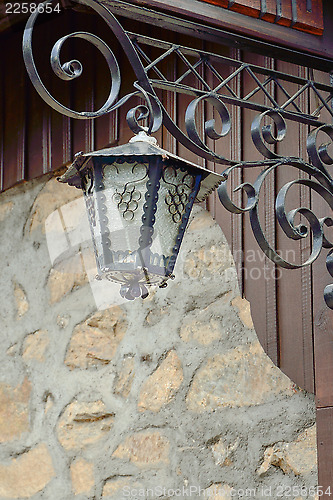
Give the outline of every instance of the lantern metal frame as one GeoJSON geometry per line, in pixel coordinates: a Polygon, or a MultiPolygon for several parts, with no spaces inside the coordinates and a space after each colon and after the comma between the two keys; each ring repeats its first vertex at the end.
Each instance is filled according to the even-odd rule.
{"type": "MultiPolygon", "coordinates": [[[[319,217],[310,208],[300,207],[287,211],[286,206],[286,196],[293,186],[305,187],[321,196],[332,211],[333,207],[333,181],[329,168],[333,163],[333,159],[329,152],[329,146],[333,139],[333,125],[320,120],[320,114],[323,109],[333,118],[332,102],[333,94],[332,85],[317,82],[311,69],[305,78],[262,67],[221,55],[178,45],[125,31],[111,10],[119,11],[125,2],[112,1],[113,7],[108,7],[99,0],[73,0],[73,4],[77,3],[91,8],[106,22],[120,44],[137,78],[133,85],[135,90],[118,100],[121,81],[118,63],[110,47],[96,35],[84,32],[76,32],[63,37],[55,43],[51,55],[51,68],[60,79],[71,81],[82,74],[82,64],[77,60],[61,63],[60,54],[63,43],[72,38],[81,38],[91,43],[102,53],[109,67],[111,78],[111,89],[105,104],[97,111],[78,112],[63,105],[52,96],[44,85],[38,73],[33,57],[32,38],[35,21],[39,15],[38,10],[30,16],[25,29],[23,39],[23,56],[29,76],[38,93],[52,108],[69,117],[81,119],[95,118],[116,110],[137,95],[147,104],[135,107],[127,114],[128,125],[135,134],[144,131],[150,134],[158,131],[162,124],[175,139],[187,149],[205,160],[227,166],[218,193],[223,206],[231,212],[238,214],[249,212],[253,234],[266,256],[276,264],[287,269],[295,269],[311,264],[321,253],[322,248],[330,249],[326,261],[328,273],[333,276],[333,245],[324,234],[325,227],[333,225],[333,221],[329,211],[327,216],[319,217]],[[276,198],[275,212],[277,220],[285,235],[293,241],[312,236],[312,251],[305,263],[297,264],[284,260],[268,241],[258,215],[258,206],[263,184],[267,177],[274,174],[278,168],[291,168],[299,171],[299,176],[281,188],[276,198]],[[263,160],[243,161],[239,162],[216,153],[200,135],[196,123],[196,115],[202,103],[208,103],[214,108],[222,123],[221,131],[217,131],[214,118],[205,123],[205,137],[214,142],[225,136],[231,131],[231,117],[227,105],[259,112],[251,124],[251,137],[256,148],[263,156],[263,160]],[[286,139],[288,120],[308,125],[311,129],[306,140],[307,159],[277,153],[276,146],[286,139]],[[174,121],[157,95],[157,89],[185,94],[194,97],[187,108],[185,116],[185,133],[174,121]],[[254,183],[241,183],[238,187],[246,198],[245,206],[239,206],[231,200],[226,186],[234,169],[261,167],[261,172],[254,183]],[[159,64],[176,55],[181,61],[185,69],[172,81],[160,69],[159,64]],[[239,89],[230,84],[243,74],[254,82],[254,88],[247,96],[242,96],[239,89]],[[315,105],[313,110],[304,113],[297,102],[301,96],[306,96],[309,102],[310,94],[315,105]],[[146,52],[145,46],[155,46],[161,50],[161,55],[152,61],[146,52]],[[221,75],[215,63],[225,63],[231,70],[228,75],[221,75]],[[284,98],[283,102],[278,103],[274,95],[277,88],[284,98]],[[214,86],[204,75],[203,68],[213,76],[214,86]],[[197,84],[190,85],[185,83],[188,75],[192,76],[197,84]],[[258,93],[265,95],[265,105],[256,100],[258,93]],[[307,220],[308,226],[296,222],[300,216],[307,220]],[[329,142],[318,144],[323,135],[329,137],[329,142]],[[144,117],[149,121],[147,127],[139,123],[144,117]],[[289,85],[295,86],[295,90],[290,93],[289,85]]],[[[333,310],[333,284],[325,286],[324,295],[327,306],[333,310]]],[[[315,65],[333,71],[333,61],[317,57],[315,65]]],[[[54,0],[46,0],[45,5],[54,0]]]]}
{"type": "Polygon", "coordinates": [[[71,167],[57,180],[83,190],[93,240],[97,266],[97,279],[105,278],[122,284],[120,294],[130,300],[140,296],[144,299],[148,294],[147,287],[158,284],[162,288],[166,286],[168,278],[173,278],[173,271],[194,201],[202,202],[219,185],[224,177],[219,174],[198,166],[166,151],[159,147],[156,140],[142,131],[127,144],[84,154],[78,153],[71,167]],[[140,236],[135,240],[133,249],[119,250],[112,250],[112,223],[109,219],[109,208],[105,193],[104,170],[111,167],[119,174],[122,165],[131,166],[132,175],[138,165],[144,166],[144,175],[121,186],[121,192],[114,192],[110,202],[119,209],[124,206],[121,212],[123,219],[132,221],[139,204],[132,198],[133,192],[137,192],[138,200],[143,200],[140,230],[140,236]],[[156,234],[157,216],[161,184],[166,186],[166,195],[164,201],[167,206],[166,212],[170,223],[176,225],[177,233],[167,255],[157,253],[152,251],[153,238],[156,234]],[[177,172],[182,172],[179,181],[167,182],[166,173],[171,170],[177,177],[177,172]],[[99,221],[99,234],[102,252],[98,252],[94,230],[97,226],[97,212],[99,221]],[[134,187],[137,181],[145,182],[144,193],[134,187]],[[125,203],[125,196],[130,200],[125,203]],[[126,190],[130,184],[130,191],[126,190]]]}

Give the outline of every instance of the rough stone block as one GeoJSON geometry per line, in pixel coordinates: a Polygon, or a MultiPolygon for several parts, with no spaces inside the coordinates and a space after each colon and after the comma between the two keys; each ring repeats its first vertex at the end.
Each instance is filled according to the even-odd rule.
{"type": "Polygon", "coordinates": [[[91,402],[82,402],[74,401],[67,406],[61,416],[58,422],[57,431],[59,441],[65,450],[78,450],[83,449],[100,441],[110,430],[113,424],[114,418],[114,413],[108,412],[103,401],[99,400],[91,402]]]}
{"type": "Polygon", "coordinates": [[[130,496],[126,493],[134,490],[137,491],[143,488],[143,485],[135,480],[129,476],[121,477],[116,476],[115,478],[110,479],[106,481],[103,488],[102,497],[105,498],[126,498],[125,496],[119,497],[121,496],[123,489],[126,494],[130,499],[130,496]]]}
{"type": "Polygon", "coordinates": [[[138,405],[139,411],[149,410],[157,413],[162,407],[170,402],[177,392],[183,380],[183,374],[181,362],[174,350],[169,352],[158,368],[156,370],[144,383],[140,391],[138,405]]]}
{"type": "Polygon", "coordinates": [[[211,448],[214,459],[216,465],[225,466],[230,466],[232,463],[232,459],[233,455],[239,444],[239,439],[232,443],[228,445],[221,438],[217,443],[213,444],[211,448]]]}
{"type": "Polygon", "coordinates": [[[114,393],[125,398],[127,398],[130,392],[135,373],[134,367],[135,365],[135,361],[134,357],[128,357],[123,360],[121,368],[116,378],[114,388],[114,393]]]}
{"type": "Polygon", "coordinates": [[[278,396],[293,395],[293,384],[271,361],[263,350],[260,344],[257,342],[249,345],[236,347],[223,354],[217,354],[211,358],[199,369],[194,378],[187,397],[187,404],[189,409],[196,412],[207,411],[212,411],[220,407],[238,407],[258,405],[274,400],[278,396]]]}
{"type": "Polygon", "coordinates": [[[29,309],[29,305],[27,297],[25,292],[23,288],[20,284],[16,283],[14,283],[14,295],[16,303],[17,313],[17,319],[21,319],[24,314],[26,314],[29,309]]]}
{"type": "Polygon", "coordinates": [[[282,442],[266,448],[264,455],[264,459],[258,471],[258,475],[260,476],[266,473],[272,465],[281,468],[284,473],[305,476],[316,470],[317,464],[316,426],[314,425],[301,433],[300,433],[296,440],[288,443],[282,442]]]}
{"type": "Polygon", "coordinates": [[[38,195],[35,200],[26,224],[26,230],[29,232],[34,231],[41,226],[43,233],[45,229],[45,221],[49,215],[60,207],[73,200],[82,197],[82,192],[66,184],[59,183],[56,178],[52,178],[47,182],[38,195]]]}
{"type": "Polygon", "coordinates": [[[47,330],[39,330],[29,335],[25,338],[23,345],[23,351],[22,356],[25,361],[34,360],[40,362],[45,362],[45,355],[50,341],[49,336],[47,330]]]}
{"type": "Polygon", "coordinates": [[[233,498],[234,498],[234,493],[233,488],[232,488],[227,484],[216,483],[216,484],[211,485],[210,487],[205,490],[205,495],[211,500],[229,500],[233,498]]]}
{"type": "Polygon", "coordinates": [[[8,201],[10,202],[4,202],[0,204],[0,222],[5,221],[6,218],[12,210],[14,205],[12,201],[8,201]]]}
{"type": "Polygon", "coordinates": [[[91,493],[95,483],[94,474],[94,463],[89,462],[82,458],[79,458],[73,462],[70,467],[71,476],[72,484],[72,488],[75,495],[83,494],[87,494],[91,493]]]}
{"type": "Polygon", "coordinates": [[[232,304],[238,311],[238,312],[240,319],[244,325],[246,327],[250,329],[254,329],[254,327],[251,314],[250,304],[246,299],[242,299],[239,295],[232,300],[232,304]]]}
{"type": "Polygon", "coordinates": [[[9,465],[0,465],[0,497],[3,499],[7,498],[18,499],[28,498],[43,490],[46,485],[51,481],[55,474],[50,453],[48,448],[45,444],[41,444],[36,447],[24,453],[17,459],[13,459],[9,465]]]}
{"type": "Polygon", "coordinates": [[[125,312],[120,306],[114,306],[103,311],[98,311],[86,320],[74,328],[72,337],[66,353],[65,364],[71,368],[79,368],[83,369],[107,365],[114,356],[118,346],[126,332],[128,324],[125,312]]]}
{"type": "Polygon", "coordinates": [[[136,433],[127,437],[123,443],[119,445],[113,454],[113,457],[128,460],[132,462],[139,467],[143,468],[148,467],[158,467],[169,462],[169,440],[158,431],[145,431],[147,432],[136,433]]]}
{"type": "Polygon", "coordinates": [[[212,244],[204,246],[198,250],[194,250],[189,252],[184,262],[184,275],[193,279],[206,280],[217,279],[221,279],[220,275],[224,271],[234,265],[232,256],[227,245],[219,244],[220,245],[212,244]]]}
{"type": "Polygon", "coordinates": [[[86,272],[81,268],[75,264],[79,256],[75,256],[67,262],[66,268],[60,269],[51,269],[48,279],[47,285],[50,293],[50,304],[56,303],[63,299],[67,295],[74,290],[85,285],[88,281],[86,272]]]}
{"type": "Polygon", "coordinates": [[[17,386],[16,388],[6,384],[0,384],[0,443],[7,442],[19,437],[21,434],[30,430],[29,417],[29,403],[31,391],[31,384],[27,378],[25,378],[21,386],[17,386]]]}

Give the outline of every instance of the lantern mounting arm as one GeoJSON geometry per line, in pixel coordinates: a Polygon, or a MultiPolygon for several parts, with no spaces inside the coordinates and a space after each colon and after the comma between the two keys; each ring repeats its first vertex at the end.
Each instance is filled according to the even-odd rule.
{"type": "MultiPolygon", "coordinates": [[[[127,57],[137,79],[132,92],[118,99],[121,85],[121,77],[117,59],[109,46],[95,34],[78,31],[65,36],[56,42],[51,53],[51,66],[55,74],[62,80],[69,81],[79,78],[82,72],[82,64],[77,60],[61,63],[60,55],[63,44],[73,38],[81,38],[92,44],[105,58],[111,77],[111,87],[107,100],[99,110],[78,112],[63,105],[52,96],[40,78],[33,58],[32,39],[35,22],[39,14],[37,9],[29,18],[23,35],[23,57],[30,78],[40,96],[54,109],[70,118],[87,119],[96,118],[119,108],[138,95],[146,104],[133,107],[127,114],[128,125],[135,134],[144,131],[150,134],[157,132],[163,124],[171,135],[188,150],[207,161],[225,165],[224,180],[218,190],[219,197],[226,209],[234,213],[249,212],[252,229],[257,242],[267,257],[278,265],[290,269],[298,268],[312,263],[324,248],[330,249],[326,260],[328,272],[333,276],[333,245],[325,235],[324,230],[329,226],[333,226],[333,219],[329,216],[317,216],[310,208],[300,207],[287,211],[286,198],[294,187],[306,188],[320,196],[333,210],[333,181],[330,170],[333,160],[329,152],[329,146],[333,139],[333,126],[320,118],[323,114],[333,119],[332,101],[333,95],[332,85],[315,81],[313,71],[309,69],[306,76],[296,76],[227,57],[223,55],[178,45],[125,31],[110,9],[99,0],[74,0],[75,3],[90,7],[107,23],[127,57]],[[279,168],[297,169],[296,179],[282,186],[276,197],[275,211],[278,224],[287,237],[294,240],[312,237],[312,252],[304,263],[297,264],[285,261],[267,240],[258,215],[258,206],[264,182],[269,175],[274,175],[279,168]],[[255,147],[265,160],[240,162],[217,153],[215,143],[230,133],[232,124],[230,106],[258,112],[251,124],[250,134],[255,147]],[[308,125],[309,132],[306,141],[307,158],[281,155],[279,145],[287,142],[287,121],[308,125]],[[262,166],[262,170],[254,183],[241,183],[236,189],[241,190],[246,200],[244,208],[233,203],[227,189],[228,181],[236,169],[242,169],[262,166]],[[157,90],[188,95],[194,97],[187,106],[182,129],[175,121],[158,95],[157,90]],[[198,129],[196,117],[204,106],[210,107],[220,123],[218,131],[215,118],[207,119],[202,133],[198,129]],[[170,58],[176,58],[181,61],[179,73],[171,80],[164,70],[170,58]],[[252,82],[253,90],[246,95],[241,95],[239,82],[245,78],[252,82]],[[159,49],[160,55],[152,61],[147,50],[150,45],[159,49]],[[312,108],[305,111],[299,103],[304,95],[312,108]],[[329,142],[320,143],[325,135],[329,142]],[[307,225],[297,222],[306,219],[307,225]],[[221,66],[227,70],[221,74],[221,66]],[[278,103],[276,97],[277,91],[280,97],[278,103]]],[[[333,308],[333,285],[328,285],[323,293],[328,307],[333,308]]],[[[44,5],[55,1],[45,0],[44,5]]]]}

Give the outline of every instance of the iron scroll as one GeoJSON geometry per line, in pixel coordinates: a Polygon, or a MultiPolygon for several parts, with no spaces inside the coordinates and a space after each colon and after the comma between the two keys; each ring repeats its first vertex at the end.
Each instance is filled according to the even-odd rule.
{"type": "MultiPolygon", "coordinates": [[[[107,24],[122,47],[137,78],[132,92],[119,99],[121,76],[116,58],[109,46],[93,33],[75,32],[63,37],[55,43],[51,53],[51,67],[59,78],[69,81],[81,77],[82,64],[77,59],[62,63],[60,55],[63,45],[74,38],[82,38],[94,45],[105,57],[111,76],[111,87],[107,100],[99,110],[78,112],[63,105],[54,98],[44,85],[39,75],[33,58],[32,39],[35,22],[39,13],[33,13],[28,20],[23,37],[23,56],[27,71],[34,86],[44,101],[57,111],[72,118],[85,119],[95,118],[114,111],[135,96],[140,96],[146,105],[135,106],[127,115],[128,126],[136,133],[143,129],[150,134],[156,132],[163,124],[171,135],[188,150],[206,160],[226,165],[225,178],[218,190],[220,200],[226,209],[237,214],[249,212],[252,229],[257,242],[267,257],[278,265],[292,270],[311,264],[319,255],[323,248],[333,249],[333,244],[325,234],[327,227],[333,226],[333,220],[330,215],[333,208],[333,181],[330,171],[333,160],[329,152],[329,146],[333,141],[333,125],[320,121],[320,112],[324,109],[333,120],[331,103],[333,95],[332,86],[315,81],[310,70],[307,78],[286,74],[223,56],[138,35],[125,31],[110,9],[99,0],[72,0],[76,3],[91,7],[107,24]],[[275,208],[276,220],[286,236],[293,240],[312,237],[312,250],[305,262],[296,264],[283,259],[267,240],[258,216],[258,205],[264,180],[280,168],[294,168],[304,176],[284,185],[277,194],[275,208]],[[264,159],[260,161],[240,162],[219,154],[209,145],[228,135],[231,129],[230,105],[258,112],[251,125],[251,135],[253,143],[264,159]],[[276,146],[287,138],[287,124],[288,120],[306,124],[312,128],[307,137],[307,151],[309,159],[280,155],[276,146]],[[286,207],[286,198],[296,185],[317,193],[328,205],[328,217],[319,217],[310,208],[298,207],[288,211],[286,207]],[[185,93],[193,98],[188,106],[184,118],[186,134],[171,117],[157,94],[157,89],[172,92],[185,93]],[[255,182],[240,184],[237,189],[243,191],[246,202],[244,207],[236,205],[231,199],[227,187],[231,175],[234,170],[260,166],[262,170],[255,182]],[[171,82],[159,68],[159,62],[175,56],[180,58],[185,69],[171,82]],[[211,106],[219,118],[220,126],[218,131],[214,118],[204,124],[204,138],[201,137],[196,125],[196,117],[202,104],[211,106]],[[231,87],[231,81],[244,75],[252,80],[255,88],[245,97],[231,87]],[[316,105],[312,111],[304,112],[298,105],[299,96],[311,94],[316,105]],[[161,55],[153,61],[146,53],[145,46],[154,44],[162,50],[161,55]],[[224,63],[231,69],[228,75],[221,75],[216,63],[224,63]],[[277,102],[274,92],[269,92],[271,86],[279,90],[283,102],[277,102]],[[255,100],[259,91],[265,96],[265,105],[255,100]],[[186,78],[190,74],[197,85],[186,84],[186,78]],[[327,143],[320,144],[320,134],[329,138],[327,143]],[[288,89],[289,83],[297,87],[292,94],[288,89]],[[299,219],[306,220],[307,224],[296,223],[299,219]],[[210,79],[204,77],[208,73],[215,77],[210,79]]],[[[333,284],[325,287],[324,296],[327,306],[333,310],[333,284]]],[[[333,250],[329,251],[327,258],[328,273],[333,277],[333,250]]],[[[45,0],[44,6],[54,1],[45,0]]]]}

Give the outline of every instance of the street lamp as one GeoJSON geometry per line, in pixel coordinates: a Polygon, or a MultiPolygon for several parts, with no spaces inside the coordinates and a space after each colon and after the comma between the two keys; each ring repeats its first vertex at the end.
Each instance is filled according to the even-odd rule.
{"type": "Polygon", "coordinates": [[[168,278],[173,278],[173,271],[194,201],[203,201],[211,191],[217,187],[223,179],[223,176],[196,165],[165,151],[158,146],[156,139],[141,131],[124,145],[84,154],[79,153],[70,167],[58,180],[83,190],[94,247],[99,279],[105,278],[121,284],[120,292],[123,297],[132,300],[140,296],[144,299],[148,294],[148,288],[153,285],[166,286],[168,278]]]}

